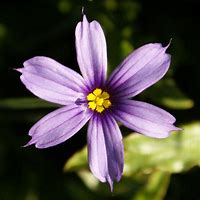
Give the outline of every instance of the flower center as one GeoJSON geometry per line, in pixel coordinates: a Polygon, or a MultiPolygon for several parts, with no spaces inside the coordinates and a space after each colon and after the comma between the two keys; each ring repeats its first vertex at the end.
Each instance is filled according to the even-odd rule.
{"type": "Polygon", "coordinates": [[[103,91],[101,90],[103,89],[96,88],[96,89],[92,91],[94,92],[88,94],[87,97],[88,103],[88,107],[93,110],[95,110],[100,113],[104,111],[105,109],[110,107],[111,105],[110,99],[109,101],[110,96],[107,92],[103,91]]]}

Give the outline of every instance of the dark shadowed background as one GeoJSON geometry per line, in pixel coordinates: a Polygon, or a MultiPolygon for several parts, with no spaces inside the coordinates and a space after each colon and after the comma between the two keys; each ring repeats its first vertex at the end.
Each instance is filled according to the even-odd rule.
{"type": "Polygon", "coordinates": [[[88,1],[68,0],[15,0],[0,1],[0,200],[34,200],[99,199],[159,200],[163,199],[172,200],[200,200],[199,186],[200,176],[200,170],[198,166],[200,162],[200,122],[199,118],[200,78],[199,50],[200,44],[200,21],[199,12],[200,4],[198,0],[166,1],[124,0],[92,0],[88,1]],[[65,142],[53,148],[39,150],[32,146],[25,148],[21,147],[29,141],[28,131],[33,124],[43,116],[58,107],[38,99],[26,89],[19,79],[19,74],[13,68],[22,67],[25,60],[38,55],[48,56],[79,72],[76,56],[74,31],[77,23],[82,19],[81,11],[83,5],[89,21],[98,20],[102,26],[106,36],[108,51],[109,73],[134,49],[146,43],[157,42],[167,45],[172,37],[172,42],[168,51],[172,56],[172,62],[171,67],[165,78],[141,94],[137,98],[161,107],[172,113],[177,119],[177,125],[185,129],[181,132],[172,134],[168,139],[158,140],[132,134],[130,130],[121,127],[124,136],[125,152],[125,170],[121,182],[114,185],[114,192],[111,193],[107,184],[100,183],[89,173],[85,150],[79,151],[86,145],[86,127],[72,138],[65,142]]]}

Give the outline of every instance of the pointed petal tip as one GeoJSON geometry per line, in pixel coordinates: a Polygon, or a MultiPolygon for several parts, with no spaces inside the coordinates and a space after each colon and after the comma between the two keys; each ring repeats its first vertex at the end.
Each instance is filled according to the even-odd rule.
{"type": "MultiPolygon", "coordinates": [[[[113,193],[114,191],[114,181],[109,177],[107,180],[108,183],[110,187],[111,192],[113,193]]],[[[116,177],[115,178],[115,179],[118,183],[121,179],[122,173],[116,177]]]]}
{"type": "Polygon", "coordinates": [[[111,192],[113,193],[113,180],[111,180],[110,177],[107,181],[110,187],[111,192]]]}
{"type": "Polygon", "coordinates": [[[32,140],[34,139],[31,139],[28,143],[22,146],[24,148],[25,148],[29,146],[34,144],[37,149],[41,149],[46,148],[48,147],[44,147],[46,146],[41,144],[36,144],[38,143],[32,140]]]}
{"type": "Polygon", "coordinates": [[[12,69],[21,73],[23,73],[23,68],[14,68],[12,69]]]}
{"type": "Polygon", "coordinates": [[[168,42],[167,46],[164,47],[165,52],[169,47],[171,45],[172,39],[173,38],[170,38],[169,43],[168,42]]]}
{"type": "Polygon", "coordinates": [[[82,6],[82,8],[81,12],[83,16],[85,15],[84,10],[84,6],[82,6]]]}
{"type": "MultiPolygon", "coordinates": [[[[158,135],[154,138],[158,138],[163,139],[168,137],[172,135],[171,134],[175,132],[182,131],[183,129],[175,126],[173,125],[172,124],[171,131],[170,129],[166,135],[162,134],[164,135],[159,135],[158,137],[158,135]]],[[[152,137],[151,135],[150,137],[152,137]]]]}
{"type": "Polygon", "coordinates": [[[175,126],[174,127],[173,131],[182,131],[183,129],[175,126]]]}
{"type": "Polygon", "coordinates": [[[170,45],[172,41],[172,39],[171,37],[168,45],[170,45]]]}
{"type": "Polygon", "coordinates": [[[171,133],[178,132],[178,131],[182,131],[184,129],[174,126],[175,125],[171,125],[173,126],[166,136],[162,137],[159,138],[163,139],[161,138],[166,138],[172,135],[171,134],[171,133]]]}
{"type": "Polygon", "coordinates": [[[33,144],[31,141],[31,139],[28,143],[22,146],[20,146],[24,148],[29,146],[33,144]]]}

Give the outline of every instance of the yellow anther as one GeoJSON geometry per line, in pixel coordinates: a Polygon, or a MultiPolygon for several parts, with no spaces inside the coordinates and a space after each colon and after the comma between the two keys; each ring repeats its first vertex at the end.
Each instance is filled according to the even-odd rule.
{"type": "Polygon", "coordinates": [[[93,101],[97,98],[96,97],[93,93],[89,93],[91,94],[87,95],[87,100],[89,101],[93,101]]]}
{"type": "Polygon", "coordinates": [[[104,99],[102,98],[96,97],[96,100],[95,101],[98,106],[102,106],[104,102],[104,99]]]}
{"type": "Polygon", "coordinates": [[[100,113],[105,110],[103,106],[97,106],[96,111],[100,113]]]}
{"type": "Polygon", "coordinates": [[[109,99],[110,95],[106,92],[104,92],[101,94],[101,98],[105,99],[109,99]]]}
{"type": "Polygon", "coordinates": [[[95,110],[96,106],[97,106],[95,102],[89,102],[88,105],[88,107],[92,109],[93,110],[95,110]]]}
{"type": "Polygon", "coordinates": [[[95,96],[99,96],[102,92],[102,90],[98,88],[96,88],[93,92],[93,93],[95,96]]]}
{"type": "Polygon", "coordinates": [[[111,104],[110,100],[106,100],[103,102],[103,106],[106,108],[110,107],[111,105],[111,104]]]}
{"type": "Polygon", "coordinates": [[[111,101],[109,100],[110,96],[107,92],[103,92],[100,88],[96,88],[93,92],[87,95],[88,105],[89,108],[93,110],[95,110],[100,113],[104,111],[105,109],[110,107],[111,105],[111,101]]]}

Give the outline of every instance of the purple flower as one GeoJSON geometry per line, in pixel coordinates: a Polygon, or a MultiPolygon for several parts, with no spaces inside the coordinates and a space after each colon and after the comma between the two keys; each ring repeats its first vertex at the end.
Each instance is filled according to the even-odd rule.
{"type": "Polygon", "coordinates": [[[76,39],[76,43],[77,59],[82,75],[60,64],[51,58],[43,57],[35,57],[24,62],[24,68],[16,69],[22,73],[20,77],[26,88],[39,97],[47,101],[63,105],[63,107],[52,112],[40,120],[30,129],[29,134],[32,138],[26,146],[33,144],[38,148],[45,148],[53,146],[63,142],[70,138],[76,133],[89,121],[87,136],[89,165],[92,172],[101,182],[108,182],[112,190],[114,180],[119,181],[122,175],[124,162],[124,153],[121,133],[117,123],[120,122],[127,127],[147,136],[159,138],[164,138],[168,136],[170,132],[179,129],[173,125],[175,118],[167,112],[150,104],[130,99],[161,79],[168,70],[170,63],[170,55],[165,53],[167,48],[157,43],[153,43],[145,45],[136,50],[127,57],[114,71],[108,79],[106,79],[107,69],[107,53],[106,42],[104,34],[100,24],[96,21],[89,23],[84,14],[83,21],[78,23],[75,33],[76,39]]]}

